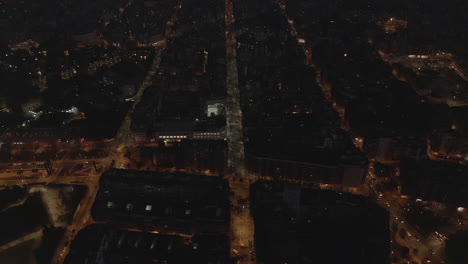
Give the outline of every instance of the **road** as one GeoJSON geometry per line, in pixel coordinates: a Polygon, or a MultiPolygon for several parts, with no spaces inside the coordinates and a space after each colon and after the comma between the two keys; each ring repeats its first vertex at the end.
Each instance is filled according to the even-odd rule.
{"type": "Polygon", "coordinates": [[[394,193],[380,191],[376,185],[378,181],[373,171],[373,167],[371,164],[369,171],[369,181],[367,185],[369,190],[377,203],[388,210],[391,216],[390,223],[396,223],[400,229],[406,230],[408,236],[397,242],[402,243],[410,249],[417,249],[418,251],[417,259],[422,261],[429,260],[431,261],[427,263],[436,263],[440,264],[444,263],[443,254],[444,242],[430,235],[425,237],[414,227],[406,220],[402,213],[401,209],[407,205],[407,201],[394,193]]]}
{"type": "Polygon", "coordinates": [[[232,0],[226,0],[225,3],[226,12],[225,16],[226,30],[226,50],[227,68],[226,85],[227,89],[226,112],[228,151],[228,169],[233,172],[234,176],[245,175],[244,160],[244,144],[242,122],[242,113],[240,103],[240,91],[238,85],[237,58],[237,45],[236,36],[234,30],[234,17],[232,0]]]}
{"type": "Polygon", "coordinates": [[[178,2],[180,3],[175,7],[175,11],[168,22],[166,24],[166,30],[163,38],[158,44],[155,48],[155,56],[148,72],[145,79],[139,88],[136,95],[131,99],[135,101],[134,102],[131,107],[129,111],[126,115],[113,141],[116,146],[123,143],[127,144],[131,143],[135,143],[132,136],[131,125],[132,117],[135,109],[141,100],[142,96],[147,88],[151,86],[155,77],[155,75],[159,69],[161,58],[162,53],[166,47],[167,41],[172,35],[173,26],[177,19],[180,10],[182,6],[182,2],[178,2]]]}
{"type": "MultiPolygon", "coordinates": [[[[0,186],[11,186],[15,185],[24,186],[34,184],[70,184],[85,185],[88,187],[87,192],[84,197],[80,202],[74,216],[71,224],[67,226],[65,233],[57,248],[51,263],[58,264],[63,262],[69,250],[69,246],[79,231],[93,222],[90,212],[99,187],[99,181],[101,174],[101,170],[97,171],[94,170],[90,161],[94,161],[100,165],[103,169],[109,168],[113,161],[117,164],[128,162],[124,156],[124,147],[135,145],[136,141],[130,128],[133,114],[136,106],[140,101],[146,89],[151,86],[159,67],[161,60],[161,56],[166,46],[167,41],[172,35],[172,28],[176,20],[182,5],[182,0],[174,8],[174,13],[168,21],[164,38],[154,46],[155,50],[155,56],[144,80],[140,86],[134,98],[132,98],[133,102],[113,140],[106,142],[104,146],[109,156],[97,159],[77,159],[72,157],[73,153],[83,149],[85,145],[78,143],[70,144],[69,148],[64,156],[58,160],[53,161],[53,171],[51,175],[47,175],[42,171],[30,177],[14,175],[14,172],[40,168],[35,165],[21,164],[19,168],[7,163],[0,165],[5,170],[0,173],[0,186]],[[89,167],[80,170],[80,173],[62,173],[65,171],[73,171],[74,167],[84,165],[89,167]],[[6,177],[13,172],[14,177],[6,177]]],[[[96,143],[90,142],[87,145],[96,143]]]]}
{"type": "Polygon", "coordinates": [[[254,225],[253,220],[250,214],[250,206],[248,204],[239,204],[239,201],[249,201],[249,188],[251,179],[250,175],[246,172],[244,165],[244,144],[242,122],[242,114],[240,102],[240,93],[238,81],[237,62],[237,45],[236,36],[234,30],[234,13],[232,0],[225,0],[225,6],[226,40],[226,53],[227,67],[226,86],[227,90],[226,111],[228,154],[228,167],[229,173],[226,175],[230,182],[231,191],[235,194],[231,196],[232,209],[231,212],[231,247],[233,256],[238,257],[238,263],[255,263],[254,234],[254,225]],[[236,209],[240,207],[240,211],[236,209]]]}
{"type": "Polygon", "coordinates": [[[71,243],[74,239],[80,230],[92,223],[91,210],[93,204],[99,187],[99,176],[95,177],[89,178],[88,179],[87,187],[88,186],[87,192],[84,197],[79,204],[72,221],[67,227],[60,243],[57,248],[57,250],[51,262],[52,263],[63,263],[64,260],[69,251],[69,247],[71,243]]]}
{"type": "Polygon", "coordinates": [[[11,242],[0,246],[0,252],[2,252],[16,246],[21,244],[27,241],[34,239],[40,239],[42,236],[43,230],[41,229],[23,236],[11,242]]]}
{"type": "MultiPolygon", "coordinates": [[[[378,198],[376,202],[390,212],[391,218],[391,223],[396,222],[399,226],[401,228],[405,229],[410,235],[406,237],[405,241],[410,248],[414,248],[419,251],[418,256],[422,261],[429,260],[431,261],[426,263],[437,263],[439,264],[444,263],[442,253],[444,246],[443,242],[431,236],[427,237],[426,239],[422,239],[423,236],[419,234],[414,227],[407,222],[401,214],[400,209],[405,202],[399,196],[397,197],[389,193],[382,193],[381,197],[380,192],[376,191],[372,182],[368,185],[364,187],[368,189],[366,192],[378,198]]],[[[299,45],[301,41],[293,20],[288,17],[285,4],[278,0],[276,2],[280,9],[282,14],[290,26],[290,34],[297,39],[299,45]]],[[[309,58],[310,52],[301,44],[305,57],[309,58]]],[[[370,169],[369,178],[375,178],[370,169]]],[[[314,67],[311,61],[307,61],[309,66],[314,67]]],[[[326,99],[330,99],[328,95],[326,99]]],[[[323,89],[325,93],[326,89],[323,89]]]]}
{"type": "MultiPolygon", "coordinates": [[[[111,142],[111,150],[107,159],[108,167],[114,161],[118,164],[127,162],[123,150],[125,146],[130,146],[136,143],[130,128],[133,114],[136,106],[140,101],[145,90],[152,85],[152,81],[159,68],[162,53],[165,49],[168,38],[172,36],[172,27],[177,19],[178,14],[181,7],[181,3],[175,7],[175,11],[167,23],[165,35],[159,46],[155,46],[155,56],[144,81],[140,86],[129,111],[125,117],[115,137],[111,142]]],[[[88,187],[88,191],[80,203],[74,216],[71,224],[67,227],[64,235],[58,247],[52,262],[54,264],[62,264],[69,251],[69,246],[80,230],[84,228],[93,222],[91,215],[91,209],[99,188],[99,183],[100,173],[96,173],[84,179],[80,178],[70,179],[72,183],[77,184],[85,182],[88,187]]],[[[64,177],[65,180],[71,177],[64,177]]],[[[56,183],[60,182],[57,178],[56,183]]]]}
{"type": "MultiPolygon", "coordinates": [[[[239,258],[239,263],[255,263],[254,232],[254,223],[250,214],[249,195],[249,185],[256,179],[245,171],[244,160],[245,154],[242,122],[241,99],[238,79],[237,64],[237,43],[234,28],[234,13],[232,0],[225,0],[226,52],[226,64],[227,68],[226,83],[227,94],[226,111],[228,154],[228,172],[226,176],[229,181],[233,194],[230,198],[232,204],[231,223],[231,252],[239,258]]],[[[61,171],[65,168],[81,164],[88,159],[70,159],[71,153],[81,148],[82,144],[72,145],[68,152],[59,160],[53,162],[54,171],[51,176],[44,175],[40,177],[28,177],[0,178],[0,185],[8,186],[15,185],[44,184],[71,184],[86,185],[88,190],[78,207],[73,218],[72,223],[68,226],[53,258],[52,264],[62,264],[69,250],[69,246],[80,230],[93,223],[90,211],[99,188],[99,179],[102,173],[92,170],[81,175],[60,175],[61,171]]],[[[136,95],[132,98],[133,103],[125,117],[114,139],[106,144],[109,156],[94,160],[107,169],[114,160],[116,164],[127,164],[128,162],[124,155],[126,147],[131,147],[137,144],[131,128],[132,117],[136,106],[141,100],[147,88],[151,86],[158,70],[161,60],[161,56],[172,33],[172,28],[178,16],[182,4],[182,0],[167,23],[165,35],[162,41],[155,46],[155,56],[144,80],[139,87],[136,95]]],[[[434,263],[444,263],[440,256],[443,243],[432,237],[421,239],[416,237],[422,237],[401,215],[400,208],[405,202],[399,198],[386,193],[381,197],[371,182],[366,190],[380,198],[376,201],[391,213],[391,223],[395,222],[410,234],[404,241],[411,248],[417,248],[421,259],[429,259],[434,263]]],[[[287,17],[285,5],[278,1],[277,3],[290,26],[290,33],[300,42],[293,21],[287,17]]],[[[304,49],[307,58],[308,50],[304,49]]],[[[371,178],[376,177],[370,174],[371,178]]]]}

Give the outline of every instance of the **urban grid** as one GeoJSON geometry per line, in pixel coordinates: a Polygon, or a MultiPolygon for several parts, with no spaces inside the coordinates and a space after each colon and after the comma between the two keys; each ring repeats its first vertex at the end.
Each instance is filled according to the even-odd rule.
{"type": "Polygon", "coordinates": [[[399,0],[77,0],[0,0],[0,264],[393,264],[468,264],[468,54],[468,0],[399,0]]]}

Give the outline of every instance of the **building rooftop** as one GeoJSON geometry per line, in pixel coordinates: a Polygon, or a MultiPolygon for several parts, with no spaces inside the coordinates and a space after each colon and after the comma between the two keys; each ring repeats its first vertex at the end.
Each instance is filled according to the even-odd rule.
{"type": "Polygon", "coordinates": [[[101,178],[99,192],[92,210],[93,217],[98,221],[108,221],[127,226],[138,226],[189,233],[199,232],[206,233],[220,233],[229,231],[230,212],[228,196],[229,192],[229,186],[227,181],[219,177],[198,175],[185,173],[150,172],[146,171],[122,170],[114,169],[105,173],[101,178]]]}
{"type": "Polygon", "coordinates": [[[255,245],[257,252],[257,260],[266,263],[350,263],[354,264],[373,263],[389,263],[390,251],[389,213],[364,197],[330,191],[301,189],[298,185],[274,182],[258,181],[251,186],[251,199],[252,213],[255,225],[255,245]]]}
{"type": "Polygon", "coordinates": [[[93,225],[81,231],[71,245],[70,252],[65,261],[66,264],[90,263],[110,264],[137,263],[215,263],[223,264],[230,263],[229,238],[224,235],[196,235],[192,237],[185,237],[174,235],[169,235],[132,231],[121,230],[105,225],[93,225]]]}

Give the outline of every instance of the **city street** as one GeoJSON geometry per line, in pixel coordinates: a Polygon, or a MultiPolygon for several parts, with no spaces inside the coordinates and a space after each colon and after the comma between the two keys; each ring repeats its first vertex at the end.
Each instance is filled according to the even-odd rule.
{"type": "MultiPolygon", "coordinates": [[[[25,87],[41,81],[41,92],[29,94],[14,104],[19,110],[12,110],[12,100],[6,92],[0,96],[1,113],[12,119],[2,125],[4,133],[0,143],[0,189],[14,189],[12,186],[79,185],[87,188],[71,219],[63,220],[62,225],[68,224],[52,258],[51,264],[63,264],[78,233],[92,224],[105,224],[126,218],[122,216],[101,220],[96,212],[112,213],[118,209],[133,217],[130,221],[140,221],[141,228],[130,227],[127,223],[115,223],[115,228],[130,231],[181,236],[188,241],[200,234],[197,228],[183,234],[171,231],[166,222],[151,229],[149,223],[165,217],[179,224],[189,218],[223,222],[222,241],[230,241],[230,256],[240,264],[253,264],[264,260],[262,254],[277,250],[262,250],[262,224],[257,225],[257,254],[254,221],[251,213],[250,188],[255,181],[285,182],[285,191],[266,198],[272,206],[290,227],[283,237],[270,230],[264,232],[275,247],[288,261],[293,258],[307,262],[316,257],[302,252],[311,249],[304,226],[322,229],[339,213],[319,199],[305,194],[304,189],[360,196],[366,205],[376,203],[382,220],[380,238],[363,240],[381,241],[382,255],[390,264],[447,264],[445,249],[447,236],[468,227],[468,212],[460,202],[463,192],[452,202],[440,196],[448,196],[439,179],[445,179],[445,170],[437,180],[430,174],[427,187],[415,181],[414,185],[424,187],[419,195],[408,191],[400,172],[405,160],[439,161],[466,166],[468,155],[450,149],[468,141],[467,109],[450,109],[454,106],[467,106],[456,98],[462,94],[468,103],[468,77],[460,61],[456,61],[451,52],[439,52],[438,45],[422,51],[431,55],[409,55],[404,52],[419,52],[408,33],[378,31],[380,17],[369,3],[361,10],[351,10],[341,1],[296,3],[280,0],[249,5],[231,0],[208,2],[203,5],[185,0],[165,1],[141,1],[128,0],[82,19],[87,22],[68,30],[59,47],[74,43],[74,49],[48,49],[56,40],[45,30],[38,36],[51,41],[26,49],[20,48],[32,41],[13,43],[22,36],[15,31],[0,62],[6,77],[23,67],[28,78],[25,87]],[[205,204],[216,199],[195,197],[196,203],[208,207],[200,214],[186,198],[176,202],[168,193],[180,187],[180,181],[163,188],[154,182],[114,192],[127,197],[108,198],[109,188],[103,186],[98,198],[102,205],[93,211],[99,222],[94,221],[91,212],[101,183],[107,183],[103,173],[113,168],[127,169],[128,175],[157,170],[144,180],[168,177],[186,180],[176,173],[220,177],[223,199],[229,194],[230,208],[230,233],[227,239],[227,200],[221,206],[205,204]],[[447,101],[426,101],[410,93],[411,82],[397,76],[396,65],[413,77],[427,96],[443,97],[426,87],[434,85],[439,90],[452,85],[455,92],[447,101]],[[424,224],[423,211],[433,213],[439,222],[424,224]],[[128,201],[129,192],[138,198],[143,189],[150,189],[142,200],[128,201]],[[281,209],[294,204],[300,217],[281,209]],[[93,42],[78,44],[78,39],[87,35],[94,38],[93,42]],[[157,195],[171,197],[158,203],[152,200],[157,195]],[[54,64],[61,71],[45,73],[54,64]],[[438,113],[436,105],[446,107],[446,113],[438,113]],[[86,21],[96,14],[100,23],[86,21]],[[388,232],[392,261],[388,260],[388,232]],[[77,52],[78,48],[89,49],[89,54],[77,52]],[[392,158],[378,159],[376,152],[392,158]],[[427,74],[429,79],[419,80],[421,74],[427,74]],[[8,122],[17,126],[11,132],[8,122]],[[390,233],[386,228],[388,211],[390,233]],[[14,46],[21,50],[13,56],[14,46]],[[433,189],[441,192],[431,197],[433,189]],[[393,48],[402,54],[393,55],[393,48]],[[34,67],[25,67],[34,60],[34,67]],[[313,220],[323,213],[319,222],[313,220]],[[432,199],[445,204],[420,199],[432,199]]],[[[0,248],[5,251],[29,240],[42,238],[46,225],[39,225],[39,230],[7,243],[0,248]]],[[[253,188],[255,219],[266,212],[257,202],[265,197],[253,188]]],[[[41,28],[56,28],[59,18],[44,19],[41,14],[41,28]]],[[[364,220],[348,221],[349,225],[342,229],[364,231],[366,224],[354,229],[353,223],[371,223],[364,220]]],[[[423,12],[420,19],[426,27],[435,25],[423,12]]],[[[326,245],[323,240],[316,239],[319,229],[310,229],[309,236],[326,245]]],[[[124,174],[122,185],[139,181],[124,174]]],[[[360,257],[372,251],[355,242],[362,249],[360,257]]],[[[451,190],[464,185],[452,180],[451,190]]],[[[12,6],[9,17],[15,17],[16,6],[12,6]]],[[[228,244],[224,243],[222,250],[226,258],[228,244]]],[[[185,190],[178,190],[177,195],[185,197],[185,190]]],[[[348,235],[349,241],[357,240],[355,235],[348,235]]],[[[264,192],[274,194],[275,186],[264,192]]],[[[430,172],[424,173],[411,173],[425,177],[430,172]]],[[[47,208],[66,208],[58,204],[47,208]]],[[[276,218],[267,214],[266,221],[276,218]]]]}
{"type": "MultiPolygon", "coordinates": [[[[124,155],[125,152],[123,150],[125,146],[131,146],[135,144],[135,140],[130,129],[131,119],[134,110],[136,106],[140,101],[142,95],[145,89],[150,87],[161,62],[161,55],[166,45],[168,39],[172,33],[172,26],[177,19],[178,11],[181,7],[181,4],[176,6],[175,11],[168,22],[165,35],[164,40],[160,46],[155,46],[156,54],[154,59],[145,79],[139,88],[133,104],[125,117],[123,122],[115,137],[111,142],[110,153],[106,160],[106,168],[110,167],[111,163],[119,164],[128,162],[124,155]]],[[[67,227],[64,237],[58,247],[52,263],[55,264],[62,264],[68,252],[70,245],[79,231],[93,222],[90,212],[99,187],[99,178],[102,173],[98,173],[86,178],[85,182],[88,187],[88,191],[80,203],[76,212],[73,218],[73,222],[67,227]]],[[[75,178],[69,183],[78,184],[83,182],[82,178],[75,178]]]]}
{"type": "Polygon", "coordinates": [[[391,216],[390,226],[393,223],[397,224],[400,230],[406,230],[407,236],[400,241],[404,242],[407,247],[411,249],[418,249],[418,254],[417,258],[423,263],[422,261],[430,260],[426,263],[444,263],[443,256],[444,242],[430,235],[425,237],[417,231],[415,227],[411,226],[402,214],[401,208],[402,208],[406,205],[406,201],[397,194],[393,193],[385,193],[377,191],[376,184],[377,180],[373,181],[369,179],[377,179],[373,171],[373,168],[371,164],[369,171],[368,178],[368,188],[372,197],[376,197],[375,201],[381,206],[389,211],[391,216]]]}
{"type": "Polygon", "coordinates": [[[227,89],[226,112],[228,149],[228,169],[230,173],[227,176],[230,182],[231,189],[234,194],[231,198],[232,207],[231,208],[231,247],[233,257],[239,258],[239,263],[255,263],[254,234],[254,225],[253,220],[250,214],[250,207],[248,205],[238,205],[239,198],[248,201],[249,197],[250,175],[245,171],[244,164],[244,151],[242,121],[242,115],[240,103],[240,91],[238,86],[237,59],[236,53],[237,47],[236,36],[234,30],[234,13],[232,0],[225,0],[226,42],[227,72],[227,81],[226,85],[227,89]],[[236,207],[241,208],[239,213],[236,207]]]}
{"type": "MultiPolygon", "coordinates": [[[[406,230],[408,235],[405,237],[404,241],[409,249],[417,249],[418,255],[415,260],[419,263],[445,263],[443,259],[444,249],[444,242],[432,236],[428,236],[425,238],[412,226],[404,218],[401,213],[401,209],[405,204],[405,200],[398,195],[395,195],[391,193],[383,193],[376,190],[374,186],[375,182],[369,181],[369,179],[376,179],[375,175],[372,174],[372,169],[369,168],[368,181],[367,189],[369,189],[363,193],[368,193],[371,197],[375,197],[378,204],[389,211],[391,216],[391,223],[395,223],[398,224],[399,228],[406,230]]],[[[276,1],[281,10],[283,15],[290,26],[290,34],[294,36],[299,44],[304,41],[300,38],[295,26],[294,21],[288,17],[286,10],[286,4],[281,1],[276,1]]],[[[307,59],[311,52],[304,48],[302,48],[307,59]]],[[[315,66],[309,60],[308,63],[311,67],[315,66]]],[[[321,88],[325,92],[330,90],[321,88]]],[[[331,99],[327,95],[326,98],[331,99]]]]}

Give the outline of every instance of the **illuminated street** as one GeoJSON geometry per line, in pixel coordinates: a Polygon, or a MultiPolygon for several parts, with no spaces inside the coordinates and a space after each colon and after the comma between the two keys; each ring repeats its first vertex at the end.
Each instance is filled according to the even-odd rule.
{"type": "Polygon", "coordinates": [[[253,248],[254,236],[254,225],[250,213],[250,208],[248,203],[249,195],[250,178],[244,167],[244,151],[242,121],[242,114],[240,106],[240,92],[238,86],[237,61],[236,52],[237,43],[234,28],[234,17],[233,4],[231,0],[225,0],[226,10],[226,35],[227,77],[227,90],[228,96],[226,109],[228,148],[228,162],[230,186],[234,194],[231,198],[232,205],[231,216],[231,230],[232,240],[231,245],[232,253],[235,257],[239,257],[239,263],[255,263],[254,246],[253,248]],[[239,200],[245,200],[248,204],[239,204],[239,200]]]}
{"type": "Polygon", "coordinates": [[[0,263],[17,264],[229,263],[408,264],[468,264],[468,195],[468,65],[467,2],[335,0],[110,0],[56,1],[33,0],[1,2],[0,80],[0,263]]]}
{"type": "MultiPolygon", "coordinates": [[[[161,46],[156,46],[155,48],[157,52],[147,76],[139,89],[134,102],[129,112],[126,116],[116,136],[111,143],[112,147],[109,149],[115,149],[109,156],[107,159],[107,164],[114,160],[118,164],[123,162],[125,159],[123,156],[123,152],[118,150],[122,144],[133,144],[130,128],[131,116],[136,105],[138,104],[145,89],[150,86],[161,60],[161,53],[165,46],[168,37],[170,39],[173,24],[177,18],[177,12],[180,8],[180,4],[176,9],[171,19],[167,22],[168,26],[166,30],[165,39],[161,46]]],[[[67,227],[66,231],[61,243],[59,245],[52,263],[62,264],[69,250],[70,242],[73,241],[78,232],[93,222],[90,215],[90,211],[99,187],[98,186],[99,178],[101,174],[98,173],[93,175],[88,179],[76,181],[76,180],[70,182],[76,184],[81,182],[86,184],[88,188],[85,198],[82,199],[74,216],[72,224],[67,227]]]]}

